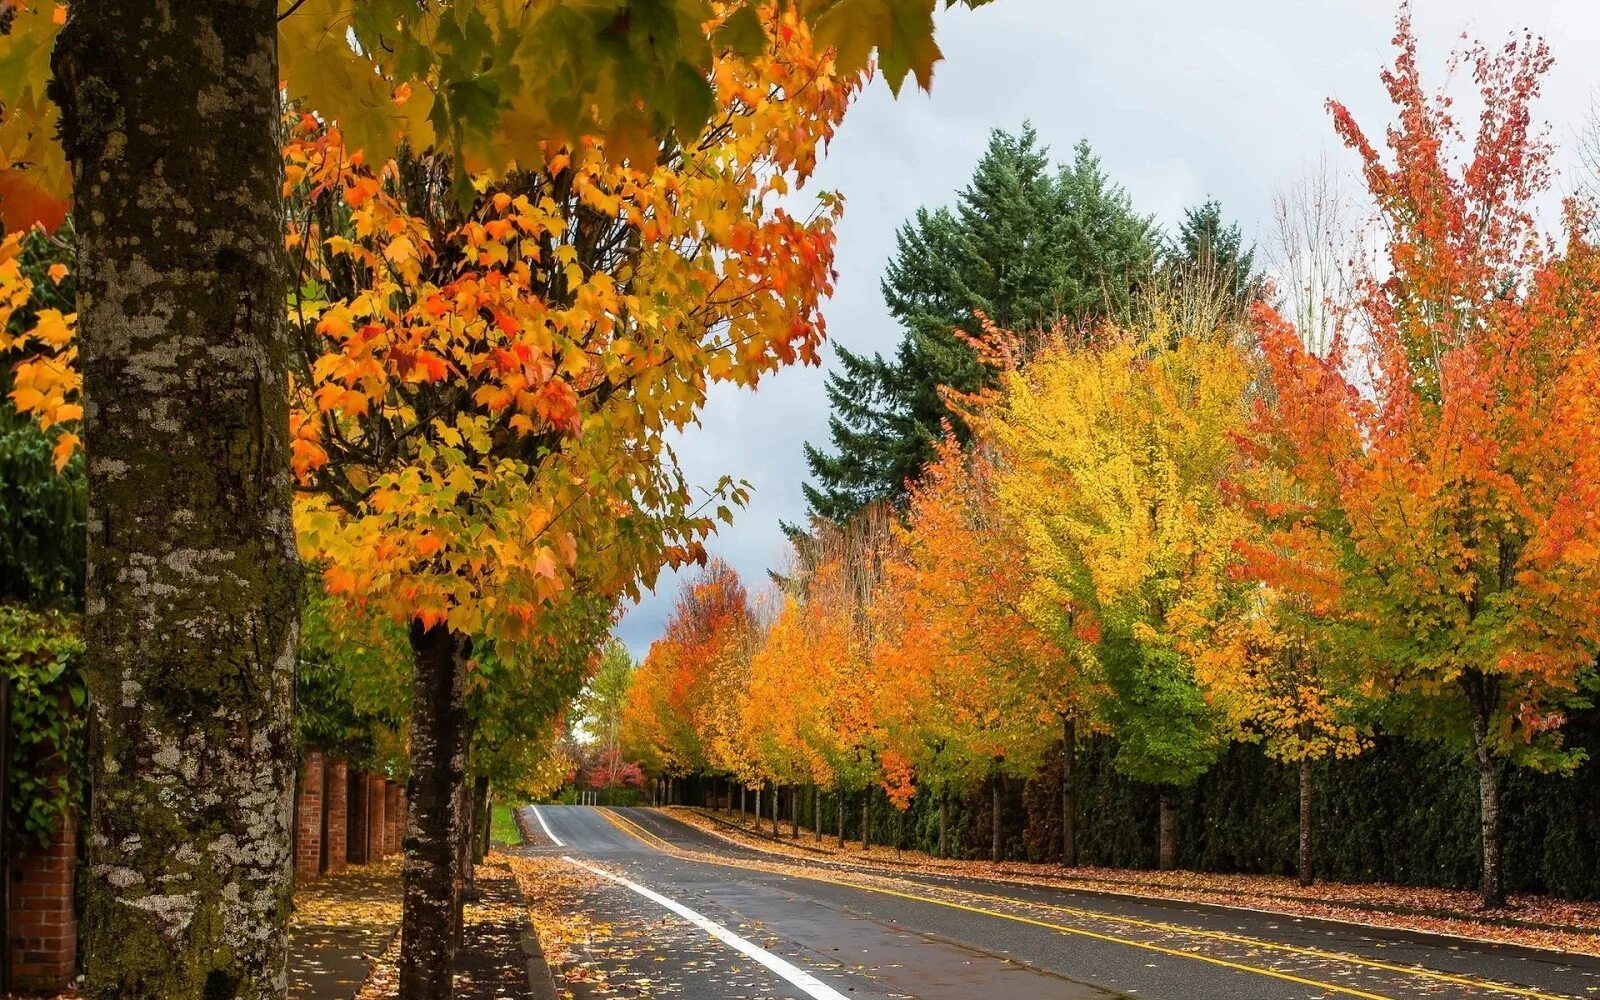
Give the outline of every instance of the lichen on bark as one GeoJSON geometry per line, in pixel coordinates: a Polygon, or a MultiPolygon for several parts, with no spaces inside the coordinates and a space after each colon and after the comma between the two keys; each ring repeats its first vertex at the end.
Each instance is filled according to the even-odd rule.
{"type": "Polygon", "coordinates": [[[285,996],[293,780],[292,693],[297,634],[298,586],[287,457],[287,394],[275,6],[258,0],[74,0],[54,56],[54,95],[63,112],[61,138],[72,164],[78,233],[78,312],[90,494],[86,642],[92,706],[92,800],[85,909],[86,991],[90,996],[174,1000],[285,996]]]}

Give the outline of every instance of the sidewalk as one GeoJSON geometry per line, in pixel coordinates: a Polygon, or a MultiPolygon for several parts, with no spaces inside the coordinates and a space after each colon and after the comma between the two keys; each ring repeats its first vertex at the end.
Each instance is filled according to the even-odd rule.
{"type": "MultiPolygon", "coordinates": [[[[377,865],[357,867],[298,887],[290,930],[290,1000],[391,1000],[396,996],[402,904],[401,864],[398,857],[377,865]]],[[[541,955],[528,910],[504,854],[498,849],[476,869],[477,898],[464,907],[462,943],[457,956],[456,993],[458,1000],[554,1000],[553,981],[541,955]]]]}
{"type": "Polygon", "coordinates": [[[299,887],[295,894],[295,907],[290,923],[290,1000],[351,1000],[368,978],[375,963],[396,937],[401,915],[401,871],[398,857],[378,864],[352,867],[341,873],[327,875],[299,887]]]}

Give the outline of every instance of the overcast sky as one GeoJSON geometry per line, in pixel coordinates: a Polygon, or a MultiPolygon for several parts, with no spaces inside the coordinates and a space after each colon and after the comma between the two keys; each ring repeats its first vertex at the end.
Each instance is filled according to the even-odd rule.
{"type": "MultiPolygon", "coordinates": [[[[1171,227],[1186,207],[1214,196],[1254,241],[1270,238],[1270,196],[1299,178],[1324,153],[1344,167],[1352,161],[1334,142],[1323,102],[1331,96],[1348,104],[1371,136],[1381,134],[1389,109],[1376,74],[1390,59],[1395,5],[1382,0],[995,0],[977,12],[955,11],[940,17],[938,40],[944,52],[930,95],[907,92],[896,102],[878,80],[850,111],[812,185],[844,194],[847,208],[838,232],[836,293],[825,309],[830,341],[858,352],[891,352],[901,332],[887,315],[878,288],[896,227],[920,206],[946,205],[968,177],[992,130],[1031,121],[1058,160],[1081,138],[1089,140],[1110,177],[1127,188],[1137,208],[1171,227]]],[[[803,521],[804,441],[827,442],[823,368],[785,370],[753,392],[715,391],[700,427],[683,436],[678,453],[693,480],[710,485],[723,473],[745,478],[756,487],[752,503],[710,543],[711,552],[735,565],[753,591],[765,581],[767,568],[781,566],[787,549],[779,521],[803,521]]],[[[1584,127],[1599,78],[1600,4],[1592,0],[1414,0],[1414,15],[1430,80],[1442,82],[1446,57],[1463,31],[1494,44],[1529,27],[1549,39],[1557,61],[1538,106],[1570,166],[1573,136],[1584,127]]],[[[666,574],[653,594],[627,613],[616,632],[640,658],[660,632],[676,595],[677,579],[666,574]]]]}

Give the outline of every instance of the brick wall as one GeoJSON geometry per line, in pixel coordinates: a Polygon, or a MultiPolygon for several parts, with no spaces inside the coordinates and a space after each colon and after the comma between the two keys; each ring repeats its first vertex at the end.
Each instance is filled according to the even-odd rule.
{"type": "Polygon", "coordinates": [[[330,758],[325,761],[324,780],[324,791],[325,801],[323,833],[323,868],[326,872],[333,873],[344,870],[347,864],[348,792],[348,763],[341,759],[330,758]]]}
{"type": "Polygon", "coordinates": [[[8,925],[13,985],[17,990],[51,992],[67,988],[75,977],[77,954],[77,924],[74,907],[74,877],[77,858],[77,825],[75,817],[68,817],[47,847],[11,859],[11,902],[8,925]]]}
{"type": "Polygon", "coordinates": [[[390,780],[387,787],[386,814],[387,835],[386,842],[389,854],[401,851],[406,812],[404,786],[390,780]]]}
{"type": "Polygon", "coordinates": [[[322,853],[324,760],[321,750],[307,750],[300,770],[295,801],[296,816],[295,837],[295,863],[297,879],[302,882],[312,879],[321,873],[322,853]]]}
{"type": "Polygon", "coordinates": [[[377,774],[369,774],[367,780],[366,860],[373,863],[387,855],[387,825],[386,821],[387,779],[377,774]]]}

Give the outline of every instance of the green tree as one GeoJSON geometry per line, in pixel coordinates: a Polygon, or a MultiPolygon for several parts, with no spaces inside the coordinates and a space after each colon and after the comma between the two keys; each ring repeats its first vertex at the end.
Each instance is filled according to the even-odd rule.
{"type": "Polygon", "coordinates": [[[893,358],[866,356],[839,347],[839,369],[828,377],[830,452],[809,443],[804,451],[815,483],[803,487],[812,513],[839,523],[871,502],[902,499],[906,487],[932,459],[947,420],[964,442],[967,428],[945,407],[942,386],[969,393],[989,383],[993,376],[960,333],[979,333],[983,317],[1004,328],[1035,332],[1125,311],[1138,284],[1152,269],[1159,241],[1151,218],[1136,213],[1125,190],[1109,181],[1086,142],[1077,144],[1072,162],[1052,170],[1047,151],[1030,125],[1013,134],[997,130],[953,208],[923,209],[897,233],[897,249],[881,283],[885,302],[904,332],[893,358]]]}
{"type": "Polygon", "coordinates": [[[592,736],[616,759],[620,741],[621,720],[636,666],[626,646],[618,640],[612,639],[602,650],[598,669],[583,694],[580,707],[592,736]]]}
{"type": "Polygon", "coordinates": [[[1262,293],[1262,278],[1255,269],[1255,245],[1245,245],[1242,233],[1237,223],[1226,223],[1218,200],[1209,199],[1199,205],[1186,209],[1175,236],[1169,241],[1165,251],[1165,263],[1177,283],[1199,279],[1213,283],[1219,296],[1233,301],[1241,310],[1262,293]]]}

